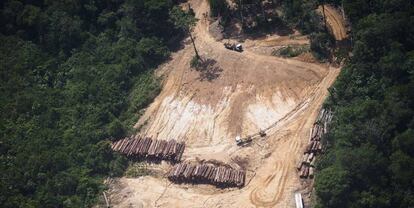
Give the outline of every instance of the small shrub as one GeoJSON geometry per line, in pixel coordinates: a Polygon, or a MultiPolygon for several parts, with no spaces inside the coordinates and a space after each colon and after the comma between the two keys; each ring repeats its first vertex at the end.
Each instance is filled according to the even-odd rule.
{"type": "Polygon", "coordinates": [[[120,120],[115,118],[108,126],[108,134],[112,137],[116,138],[120,138],[120,137],[124,136],[125,132],[125,128],[123,124],[119,121],[120,120]]]}
{"type": "Polygon", "coordinates": [[[331,55],[331,51],[335,44],[335,40],[334,39],[330,34],[326,33],[315,33],[311,35],[310,40],[311,43],[310,48],[315,57],[320,60],[324,60],[329,59],[331,55]]]}
{"type": "Polygon", "coordinates": [[[295,46],[289,45],[289,46],[278,49],[273,51],[272,54],[274,56],[278,56],[282,57],[287,58],[295,57],[305,52],[308,52],[309,50],[309,46],[295,46]]]}
{"type": "Polygon", "coordinates": [[[149,175],[151,173],[148,169],[146,163],[138,162],[140,163],[134,163],[130,164],[126,171],[125,172],[125,176],[128,177],[132,178],[149,175]]]}
{"type": "Polygon", "coordinates": [[[200,67],[201,63],[201,61],[198,57],[197,59],[197,56],[195,56],[191,59],[190,63],[190,67],[192,68],[196,68],[200,67]]]}
{"type": "Polygon", "coordinates": [[[213,18],[214,17],[225,15],[228,13],[228,5],[226,0],[209,0],[208,2],[210,6],[210,14],[213,18]]]}

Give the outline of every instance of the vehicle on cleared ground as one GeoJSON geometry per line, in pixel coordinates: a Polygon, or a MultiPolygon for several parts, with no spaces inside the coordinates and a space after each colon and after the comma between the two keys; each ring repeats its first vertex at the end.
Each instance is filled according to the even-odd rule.
{"type": "Polygon", "coordinates": [[[251,141],[252,143],[252,137],[249,136],[245,138],[241,138],[240,136],[236,136],[235,140],[237,145],[240,146],[244,146],[250,143],[251,141]]]}
{"type": "Polygon", "coordinates": [[[242,52],[243,50],[242,46],[239,42],[238,44],[232,43],[226,42],[228,43],[224,43],[225,48],[230,49],[228,50],[233,50],[238,52],[242,52]]]}

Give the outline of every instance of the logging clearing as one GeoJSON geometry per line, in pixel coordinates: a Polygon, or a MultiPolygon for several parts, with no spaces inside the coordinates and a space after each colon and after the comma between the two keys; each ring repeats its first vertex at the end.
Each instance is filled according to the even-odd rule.
{"type": "MultiPolygon", "coordinates": [[[[242,207],[250,206],[281,207],[290,207],[295,204],[294,193],[307,188],[297,175],[296,165],[298,156],[302,154],[309,142],[309,130],[313,126],[327,93],[327,88],[333,83],[340,70],[325,64],[317,64],[304,62],[294,59],[285,59],[258,53],[248,45],[243,45],[244,52],[236,53],[223,47],[224,42],[238,41],[231,39],[215,40],[209,33],[209,20],[204,15],[209,9],[207,1],[188,1],[199,20],[193,32],[200,57],[208,66],[204,72],[189,67],[194,54],[190,39],[183,49],[173,54],[171,60],[157,69],[157,75],[163,78],[161,93],[146,110],[135,126],[140,129],[138,135],[156,140],[171,138],[183,139],[185,150],[182,154],[181,161],[173,166],[169,163],[151,164],[148,168],[158,169],[161,174],[154,176],[144,176],[136,179],[122,178],[117,181],[111,199],[118,207],[124,207],[130,204],[141,204],[145,207],[242,207]],[[237,146],[235,140],[236,136],[243,138],[252,135],[256,136],[248,146],[237,146]],[[215,160],[228,165],[215,165],[191,161],[210,161],[215,160]],[[202,79],[205,75],[213,79],[202,79]]],[[[269,39],[286,39],[286,36],[272,35],[269,39]]],[[[249,43],[255,42],[259,44],[262,40],[248,39],[249,43]]],[[[311,148],[322,148],[317,145],[311,148]]],[[[302,44],[304,39],[298,40],[302,44]]]]}

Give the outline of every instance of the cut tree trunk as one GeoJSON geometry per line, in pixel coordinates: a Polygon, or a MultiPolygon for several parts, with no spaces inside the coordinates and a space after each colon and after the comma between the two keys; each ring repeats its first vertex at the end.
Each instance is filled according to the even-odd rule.
{"type": "Polygon", "coordinates": [[[190,31],[189,34],[189,35],[193,45],[196,56],[199,61],[200,57],[198,53],[197,48],[196,48],[194,40],[192,35],[190,31]]]}

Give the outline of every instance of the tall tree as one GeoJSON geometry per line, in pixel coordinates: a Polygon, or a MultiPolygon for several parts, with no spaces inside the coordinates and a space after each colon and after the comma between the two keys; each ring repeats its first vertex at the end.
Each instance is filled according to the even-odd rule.
{"type": "Polygon", "coordinates": [[[195,16],[190,7],[188,11],[183,11],[180,7],[176,6],[170,11],[170,17],[173,22],[177,28],[181,29],[187,33],[188,33],[192,42],[193,46],[197,59],[200,59],[197,48],[196,47],[193,36],[192,35],[192,31],[194,28],[198,20],[195,16]]]}
{"type": "Polygon", "coordinates": [[[224,15],[228,12],[228,4],[226,0],[208,0],[208,2],[210,6],[210,14],[212,17],[216,17],[224,15]]]}
{"type": "Polygon", "coordinates": [[[320,3],[321,7],[322,5],[322,10],[324,22],[324,28],[326,32],[327,30],[327,24],[326,20],[325,7],[325,0],[321,0],[320,3]]]}

